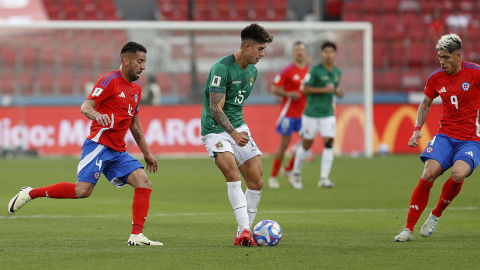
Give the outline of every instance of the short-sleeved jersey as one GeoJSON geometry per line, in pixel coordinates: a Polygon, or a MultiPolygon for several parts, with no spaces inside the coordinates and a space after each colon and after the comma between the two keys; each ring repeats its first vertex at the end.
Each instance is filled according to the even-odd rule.
{"type": "Polygon", "coordinates": [[[295,63],[292,63],[283,68],[279,74],[277,74],[272,83],[278,87],[283,87],[284,92],[298,92],[301,96],[295,100],[291,98],[283,97],[281,104],[281,110],[280,117],[301,118],[306,102],[306,98],[301,90],[301,86],[305,77],[309,70],[309,66],[306,66],[302,69],[296,66],[295,63]]]}
{"type": "Polygon", "coordinates": [[[457,73],[453,75],[446,74],[441,68],[432,73],[428,79],[425,87],[424,94],[428,97],[433,99],[440,95],[443,105],[443,111],[438,132],[459,140],[465,140],[480,141],[480,125],[479,121],[480,99],[480,66],[474,63],[463,61],[461,70],[457,73]]]}
{"type": "MultiPolygon", "coordinates": [[[[307,102],[304,114],[311,117],[325,117],[334,115],[334,93],[320,93],[318,94],[313,94],[307,95],[307,102]]],[[[305,80],[305,85],[316,87],[324,87],[328,85],[326,84],[332,83],[336,89],[338,85],[341,77],[341,71],[335,66],[331,72],[322,65],[324,64],[320,64],[310,68],[310,72],[306,75],[305,80]]]]}
{"type": "Polygon", "coordinates": [[[106,74],[99,79],[87,99],[93,99],[96,104],[95,110],[102,114],[107,114],[111,121],[110,126],[102,126],[96,121],[92,121],[91,132],[88,138],[96,142],[107,146],[117,151],[122,152],[126,151],[126,145],[125,138],[133,116],[138,113],[138,107],[141,97],[141,87],[137,82],[133,81],[129,84],[122,76],[119,70],[106,74]]]}
{"type": "Polygon", "coordinates": [[[243,106],[245,101],[249,96],[257,77],[258,72],[254,65],[249,64],[244,71],[237,63],[233,55],[228,55],[217,60],[210,70],[204,91],[204,101],[201,119],[201,124],[202,128],[201,135],[224,132],[223,128],[215,121],[211,114],[209,92],[220,92],[226,94],[223,110],[233,127],[237,128],[245,124],[243,117],[243,106]]]}

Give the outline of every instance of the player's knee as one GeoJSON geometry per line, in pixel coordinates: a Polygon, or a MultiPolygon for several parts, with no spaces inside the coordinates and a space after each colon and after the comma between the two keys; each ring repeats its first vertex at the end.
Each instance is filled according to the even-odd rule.
{"type": "Polygon", "coordinates": [[[466,172],[458,170],[452,170],[450,178],[454,181],[457,182],[461,182],[465,179],[469,172],[466,172]]]}
{"type": "Polygon", "coordinates": [[[434,174],[433,172],[429,170],[425,170],[422,175],[422,179],[430,183],[434,183],[434,182],[438,176],[439,175],[434,174]]]}
{"type": "Polygon", "coordinates": [[[333,146],[334,139],[332,138],[330,138],[326,140],[325,145],[324,143],[325,148],[332,148],[333,146]]]}
{"type": "Polygon", "coordinates": [[[80,199],[81,198],[87,198],[91,195],[92,191],[91,190],[83,189],[77,189],[75,190],[76,196],[76,198],[80,199]]]}
{"type": "Polygon", "coordinates": [[[226,172],[224,172],[224,175],[228,182],[240,181],[240,176],[237,170],[230,170],[226,172]]]}

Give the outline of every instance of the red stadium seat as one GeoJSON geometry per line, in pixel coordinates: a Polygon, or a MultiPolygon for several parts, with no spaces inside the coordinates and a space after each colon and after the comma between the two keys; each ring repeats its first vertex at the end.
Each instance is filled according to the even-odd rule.
{"type": "Polygon", "coordinates": [[[0,75],[0,96],[7,95],[14,95],[15,93],[15,77],[14,73],[1,72],[0,75]]]}
{"type": "Polygon", "coordinates": [[[390,66],[395,67],[399,67],[403,66],[405,56],[405,52],[403,44],[392,44],[390,48],[389,57],[390,66]]]}
{"type": "Polygon", "coordinates": [[[349,13],[351,12],[344,12],[342,16],[342,20],[345,21],[361,21],[360,16],[361,15],[357,12],[349,13]]]}
{"type": "Polygon", "coordinates": [[[11,71],[15,70],[16,63],[18,59],[16,47],[2,46],[0,48],[0,54],[2,62],[2,70],[4,71],[8,70],[11,71]]]}
{"type": "Polygon", "coordinates": [[[416,27],[410,27],[409,32],[409,37],[413,43],[414,42],[423,43],[429,37],[427,31],[426,25],[422,23],[423,24],[420,24],[416,27]]]}
{"type": "Polygon", "coordinates": [[[75,58],[78,57],[75,49],[67,46],[68,47],[62,47],[59,49],[60,53],[60,57],[61,69],[64,70],[73,70],[75,66],[75,58]]]}
{"type": "Polygon", "coordinates": [[[374,76],[373,80],[374,88],[374,92],[380,92],[382,89],[382,81],[383,77],[382,74],[378,71],[374,71],[373,76],[374,76]]]}
{"type": "Polygon", "coordinates": [[[424,61],[424,45],[422,44],[411,44],[408,48],[408,66],[411,67],[421,67],[424,61]]]}
{"type": "Polygon", "coordinates": [[[383,12],[386,13],[396,14],[398,10],[398,5],[399,7],[400,0],[389,0],[387,1],[383,1],[383,12]]]}
{"type": "Polygon", "coordinates": [[[363,11],[366,13],[380,14],[382,3],[382,1],[378,0],[364,0],[363,3],[363,11]]]}
{"type": "Polygon", "coordinates": [[[439,7],[441,5],[435,0],[422,0],[424,1],[420,1],[420,6],[423,13],[433,13],[435,9],[439,7]]]}
{"type": "Polygon", "coordinates": [[[401,82],[400,77],[401,79],[402,74],[401,70],[391,69],[393,70],[388,70],[384,72],[383,73],[383,90],[397,92],[399,92],[401,88],[401,82]]]}
{"type": "Polygon", "coordinates": [[[480,27],[477,25],[473,23],[470,23],[468,27],[467,36],[469,42],[479,42],[480,40],[480,27]]]}
{"type": "Polygon", "coordinates": [[[26,73],[21,73],[17,79],[20,91],[19,95],[25,96],[29,96],[33,95],[34,91],[34,83],[33,85],[34,80],[33,79],[34,73],[30,73],[28,72],[26,73]]]}
{"type": "Polygon", "coordinates": [[[173,91],[173,84],[172,80],[173,74],[159,73],[155,75],[155,81],[158,85],[160,88],[162,94],[170,95],[173,91]]]}
{"type": "Polygon", "coordinates": [[[345,1],[345,3],[343,5],[343,12],[346,13],[360,13],[360,0],[355,0],[351,1],[345,1]]]}
{"type": "Polygon", "coordinates": [[[463,46],[462,45],[463,56],[462,54],[462,59],[473,62],[478,62],[479,58],[479,51],[476,43],[470,42],[463,46]]]}
{"type": "MultiPolygon", "coordinates": [[[[90,83],[95,84],[100,77],[100,74],[97,78],[93,77],[91,71],[83,71],[75,74],[76,78],[75,83],[76,81],[76,85],[77,91],[78,91],[82,94],[85,94],[85,88],[86,84],[90,83]]],[[[92,88],[87,90],[90,91],[94,89],[92,88]]]]}
{"type": "Polygon", "coordinates": [[[56,94],[55,84],[57,77],[51,72],[41,72],[43,73],[38,73],[35,80],[38,86],[39,94],[42,95],[51,95],[56,94]]]}
{"type": "Polygon", "coordinates": [[[37,52],[35,48],[31,47],[24,47],[20,49],[20,51],[22,62],[22,70],[25,71],[32,71],[36,68],[37,52]]]}
{"type": "Polygon", "coordinates": [[[94,66],[93,60],[94,58],[94,48],[86,47],[80,47],[77,51],[77,59],[76,59],[79,66],[83,69],[88,69],[92,70],[94,66]]]}
{"type": "Polygon", "coordinates": [[[387,54],[387,47],[385,43],[374,43],[373,52],[373,62],[374,68],[379,68],[384,67],[387,54]]]}
{"type": "Polygon", "coordinates": [[[100,48],[95,52],[97,55],[98,64],[101,70],[106,70],[114,69],[118,68],[119,62],[119,53],[119,49],[116,49],[111,46],[105,46],[100,48]],[[114,59],[116,60],[114,64],[114,59]]]}
{"type": "Polygon", "coordinates": [[[186,96],[190,95],[192,91],[191,86],[191,77],[190,73],[178,73],[175,75],[175,79],[177,84],[177,94],[180,96],[186,96]]]}
{"type": "Polygon", "coordinates": [[[420,69],[416,70],[412,69],[408,69],[410,70],[403,72],[402,81],[401,80],[402,89],[406,92],[421,92],[423,89],[423,83],[422,74],[420,69]]]}
{"type": "Polygon", "coordinates": [[[70,95],[75,94],[74,80],[71,72],[63,72],[59,74],[56,78],[57,78],[59,94],[64,95],[70,95]]]}
{"type": "Polygon", "coordinates": [[[39,51],[39,59],[41,66],[41,70],[48,71],[50,71],[54,70],[55,66],[57,53],[56,49],[49,47],[41,47],[39,51]]]}

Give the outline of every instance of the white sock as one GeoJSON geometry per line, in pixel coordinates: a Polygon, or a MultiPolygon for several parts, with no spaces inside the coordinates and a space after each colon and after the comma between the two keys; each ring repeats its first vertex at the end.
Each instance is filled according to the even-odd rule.
{"type": "Polygon", "coordinates": [[[235,182],[227,182],[228,190],[228,197],[231,204],[238,224],[238,228],[237,233],[249,228],[248,223],[249,225],[249,217],[247,211],[247,200],[242,190],[241,185],[241,181],[237,181],[235,182]]]}
{"type": "Polygon", "coordinates": [[[260,191],[256,190],[250,190],[247,186],[246,190],[245,195],[247,203],[247,209],[249,220],[249,227],[250,229],[254,221],[257,211],[261,196],[261,189],[260,191]]]}
{"type": "Polygon", "coordinates": [[[301,145],[296,148],[295,158],[293,172],[296,174],[300,174],[303,167],[304,162],[308,154],[308,150],[304,149],[302,145],[301,145]]]}
{"type": "Polygon", "coordinates": [[[333,148],[324,148],[322,153],[321,166],[321,179],[324,179],[329,177],[333,163],[334,157],[334,153],[333,148]]]}

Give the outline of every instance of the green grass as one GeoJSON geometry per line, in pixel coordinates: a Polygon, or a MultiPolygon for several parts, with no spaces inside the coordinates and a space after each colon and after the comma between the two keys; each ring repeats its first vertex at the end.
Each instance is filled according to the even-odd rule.
{"type": "MultiPolygon", "coordinates": [[[[479,269],[480,215],[478,196],[479,184],[477,172],[467,180],[461,193],[444,213],[435,233],[429,238],[421,238],[418,231],[428,215],[428,210],[424,212],[416,228],[413,243],[394,243],[393,238],[404,225],[411,193],[423,170],[423,165],[417,156],[391,156],[371,159],[336,158],[331,176],[336,185],[334,189],[320,189],[316,187],[319,176],[319,157],[311,164],[305,164],[303,178],[304,190],[293,190],[283,177],[278,178],[282,187],[278,190],[264,189],[256,221],[272,218],[282,226],[283,239],[277,247],[248,248],[232,246],[236,223],[227,196],[225,180],[210,159],[159,159],[160,173],[149,176],[153,184],[150,212],[144,231],[150,239],[163,241],[164,247],[129,247],[125,245],[130,232],[133,189],[127,186],[116,190],[103,176],[90,198],[79,200],[59,200],[42,198],[32,201],[11,218],[6,211],[7,203],[23,185],[38,187],[64,181],[75,182],[78,159],[0,159],[0,203],[4,207],[0,219],[0,269],[249,269],[479,269]]],[[[449,172],[439,178],[432,189],[428,208],[434,207],[449,172]]],[[[263,157],[265,182],[269,176],[272,160],[263,157]]]]}

